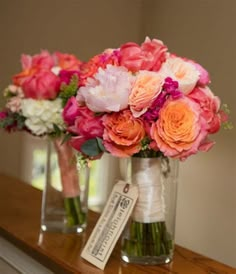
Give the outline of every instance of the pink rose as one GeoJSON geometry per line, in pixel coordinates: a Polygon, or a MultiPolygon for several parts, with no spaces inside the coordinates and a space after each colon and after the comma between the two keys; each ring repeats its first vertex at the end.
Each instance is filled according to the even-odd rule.
{"type": "Polygon", "coordinates": [[[159,40],[155,39],[151,40],[147,37],[140,47],[138,44],[129,42],[121,46],[120,51],[120,64],[130,70],[135,72],[141,70],[158,71],[160,68],[163,62],[165,62],[166,58],[167,47],[159,40]]]}
{"type": "Polygon", "coordinates": [[[186,59],[189,63],[193,64],[200,74],[199,78],[198,83],[200,86],[204,86],[210,83],[210,78],[209,74],[206,69],[205,69],[199,64],[192,60],[188,60],[186,59]]]}
{"type": "Polygon", "coordinates": [[[79,109],[79,113],[75,121],[75,124],[67,129],[68,131],[78,135],[79,136],[74,136],[70,139],[70,143],[72,147],[78,151],[81,151],[81,147],[86,140],[92,139],[96,137],[102,137],[104,129],[104,127],[102,123],[101,117],[93,115],[95,114],[86,107],[80,107],[79,109]]]}
{"type": "Polygon", "coordinates": [[[76,118],[79,114],[80,113],[80,109],[75,97],[71,97],[67,102],[67,103],[64,108],[63,111],[62,115],[64,120],[66,124],[70,126],[74,124],[76,118]]]}
{"type": "Polygon", "coordinates": [[[39,99],[55,99],[59,91],[60,86],[60,82],[58,77],[56,75],[49,71],[39,71],[39,72],[33,75],[26,78],[22,85],[22,87],[24,94],[26,98],[39,99]]]}
{"type": "Polygon", "coordinates": [[[91,111],[85,106],[79,106],[79,108],[75,111],[79,112],[75,120],[75,122],[73,126],[68,127],[68,131],[83,137],[86,140],[97,137],[102,137],[104,129],[101,118],[100,116],[94,116],[94,113],[91,111]]]}
{"type": "Polygon", "coordinates": [[[0,120],[4,120],[7,116],[7,112],[4,111],[0,111],[0,120]]]}
{"type": "Polygon", "coordinates": [[[40,54],[37,54],[32,56],[23,54],[21,58],[21,61],[23,70],[26,70],[34,68],[43,69],[51,69],[55,64],[53,57],[50,54],[47,50],[43,50],[40,54]]]}
{"type": "Polygon", "coordinates": [[[192,99],[200,105],[202,118],[203,117],[205,119],[208,125],[208,129],[207,129],[210,134],[215,133],[220,129],[221,123],[221,115],[219,111],[220,107],[220,99],[216,96],[214,96],[214,95],[208,87],[202,88],[198,87],[200,88],[196,88],[187,96],[192,99]]]}

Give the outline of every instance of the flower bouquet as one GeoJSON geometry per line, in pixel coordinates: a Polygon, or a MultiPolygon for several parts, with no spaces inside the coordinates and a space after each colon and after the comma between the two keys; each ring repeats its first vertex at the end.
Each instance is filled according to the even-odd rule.
{"type": "MultiPolygon", "coordinates": [[[[27,55],[22,55],[21,61],[22,65],[22,72],[13,76],[13,83],[6,88],[4,95],[6,98],[6,105],[0,113],[0,126],[10,132],[18,130],[24,130],[35,136],[42,137],[47,136],[53,144],[57,155],[60,172],[61,184],[66,220],[64,220],[66,227],[72,227],[85,224],[85,212],[83,211],[80,199],[80,191],[78,173],[75,155],[72,148],[68,143],[63,141],[65,126],[62,117],[62,110],[68,99],[73,95],[75,95],[78,87],[78,75],[79,67],[82,63],[73,55],[56,52],[51,54],[44,49],[41,53],[33,56],[27,55]]],[[[47,224],[47,215],[51,215],[55,214],[48,209],[42,208],[42,229],[50,229],[47,224]]],[[[43,197],[43,204],[48,203],[51,208],[46,192],[47,186],[45,186],[45,190],[43,197]]],[[[47,174],[49,174],[50,164],[50,157],[48,156],[47,174]]],[[[47,177],[49,185],[52,183],[49,175],[47,177]]],[[[52,186],[50,191],[56,190],[52,186]]]]}
{"type": "Polygon", "coordinates": [[[141,45],[132,42],[124,44],[116,49],[108,49],[90,59],[81,69],[81,86],[78,90],[77,95],[69,99],[63,111],[63,117],[70,137],[70,143],[74,148],[90,158],[99,157],[104,151],[121,158],[132,157],[132,183],[137,184],[139,188],[139,197],[132,216],[127,236],[123,239],[122,248],[122,258],[128,262],[152,263],[169,262],[173,252],[173,239],[166,218],[166,211],[167,207],[163,199],[165,190],[168,186],[163,183],[163,178],[168,176],[170,172],[170,159],[184,160],[200,151],[207,151],[215,144],[209,137],[218,131],[223,123],[227,126],[227,111],[221,109],[220,100],[208,87],[210,81],[208,72],[200,65],[194,61],[170,53],[161,40],[146,38],[141,45]],[[153,174],[157,174],[158,180],[153,174]]]}

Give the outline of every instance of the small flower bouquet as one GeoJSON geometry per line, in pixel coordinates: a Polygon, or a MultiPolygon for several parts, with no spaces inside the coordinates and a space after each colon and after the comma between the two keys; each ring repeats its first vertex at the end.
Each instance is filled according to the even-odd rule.
{"type": "Polygon", "coordinates": [[[66,142],[62,144],[63,135],[65,131],[65,126],[62,117],[62,110],[69,97],[76,94],[78,86],[78,70],[82,62],[73,55],[56,52],[53,55],[44,49],[41,53],[33,56],[27,55],[22,55],[21,61],[22,65],[22,72],[13,76],[13,83],[7,87],[4,93],[6,100],[6,105],[0,113],[0,127],[10,132],[18,130],[23,130],[40,137],[48,136],[54,144],[57,153],[60,170],[62,188],[62,192],[64,197],[65,208],[67,212],[67,225],[72,226],[84,222],[84,216],[80,208],[78,176],[76,164],[71,146],[66,142]]]}
{"type": "MultiPolygon", "coordinates": [[[[210,80],[208,72],[200,65],[194,61],[170,53],[161,40],[146,38],[144,42],[140,45],[132,42],[124,44],[118,49],[108,49],[92,58],[82,66],[80,76],[81,84],[76,96],[69,99],[63,111],[63,117],[70,136],[70,143],[74,148],[90,158],[97,157],[106,151],[117,157],[148,158],[164,158],[168,164],[168,158],[184,160],[200,151],[207,151],[215,144],[209,137],[220,130],[221,125],[227,121],[227,112],[221,109],[220,99],[214,95],[209,86],[210,80]]],[[[155,199],[161,202],[162,198],[152,183],[150,187],[150,192],[146,197],[139,183],[144,177],[152,177],[145,168],[141,176],[138,170],[134,181],[140,186],[140,195],[132,219],[130,234],[130,240],[126,241],[125,246],[127,256],[158,256],[169,254],[173,248],[165,224],[164,207],[156,218],[150,218],[146,221],[150,210],[158,208],[159,204],[151,204],[155,199]],[[140,201],[147,204],[144,219],[137,217],[136,210],[140,201]],[[144,241],[145,245],[140,244],[144,241]]],[[[158,166],[154,169],[149,165],[151,172],[157,172],[158,166]]]]}

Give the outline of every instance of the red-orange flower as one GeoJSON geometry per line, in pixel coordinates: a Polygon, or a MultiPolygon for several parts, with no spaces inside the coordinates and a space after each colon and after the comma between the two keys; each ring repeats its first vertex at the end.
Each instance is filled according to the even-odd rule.
{"type": "Polygon", "coordinates": [[[103,117],[103,121],[105,128],[103,137],[104,141],[104,145],[107,150],[113,155],[119,157],[126,157],[131,156],[136,153],[140,151],[141,147],[141,140],[145,137],[145,132],[143,122],[139,118],[134,118],[129,110],[125,110],[117,113],[108,114],[103,117]]]}

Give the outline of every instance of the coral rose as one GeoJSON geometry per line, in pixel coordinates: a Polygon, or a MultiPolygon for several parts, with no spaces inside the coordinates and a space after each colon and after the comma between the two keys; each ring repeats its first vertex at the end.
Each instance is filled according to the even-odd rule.
{"type": "Polygon", "coordinates": [[[59,52],[55,52],[54,55],[54,57],[56,61],[56,65],[60,67],[61,69],[66,70],[78,70],[82,62],[78,59],[77,58],[75,55],[64,53],[59,52]]]}
{"type": "Polygon", "coordinates": [[[46,99],[44,100],[51,99],[55,99],[59,91],[60,84],[60,80],[59,79],[56,75],[49,71],[41,71],[29,77],[23,82],[22,87],[24,94],[26,98],[39,99],[46,99]]]}
{"type": "Polygon", "coordinates": [[[221,122],[220,103],[220,99],[212,93],[212,92],[208,87],[202,88],[198,87],[200,88],[196,88],[187,96],[189,97],[199,104],[201,108],[201,114],[204,118],[206,121],[208,125],[208,132],[212,134],[215,133],[220,130],[221,122]]]}
{"type": "Polygon", "coordinates": [[[143,123],[139,118],[134,118],[129,110],[125,110],[118,113],[107,114],[103,118],[103,123],[105,127],[103,138],[104,140],[104,145],[107,150],[113,155],[119,157],[126,157],[131,156],[136,153],[140,151],[141,147],[141,140],[145,137],[145,132],[143,123]]]}
{"type": "Polygon", "coordinates": [[[18,86],[22,86],[25,80],[32,76],[36,73],[41,70],[50,70],[55,64],[53,57],[50,54],[47,50],[43,50],[40,54],[37,54],[32,56],[23,54],[21,57],[21,63],[23,70],[23,71],[13,76],[13,83],[18,86]]]}
{"type": "Polygon", "coordinates": [[[130,109],[134,116],[134,117],[138,117],[140,116],[147,111],[147,110],[152,104],[159,94],[161,92],[164,81],[160,74],[152,72],[146,71],[147,72],[143,71],[142,72],[138,74],[131,90],[131,93],[129,97],[129,103],[130,109]]]}
{"type": "Polygon", "coordinates": [[[141,70],[158,71],[163,63],[166,59],[167,53],[167,48],[162,41],[156,39],[150,40],[147,36],[145,40],[140,47],[138,44],[130,42],[125,44],[121,46],[120,51],[120,64],[130,70],[135,72],[141,70]]]}
{"type": "Polygon", "coordinates": [[[181,98],[176,100],[169,99],[164,105],[159,114],[159,119],[154,123],[152,125],[150,134],[151,134],[152,139],[156,141],[158,148],[162,151],[164,155],[176,158],[184,159],[193,154],[197,153],[201,146],[205,141],[207,134],[207,125],[205,121],[201,116],[201,111],[199,105],[190,99],[186,97],[181,98]]]}

